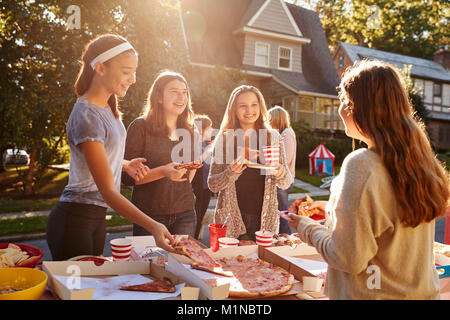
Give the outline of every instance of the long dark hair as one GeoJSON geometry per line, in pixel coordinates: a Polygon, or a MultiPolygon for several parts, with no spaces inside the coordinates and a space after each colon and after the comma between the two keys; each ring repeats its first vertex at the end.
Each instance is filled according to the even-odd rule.
{"type": "Polygon", "coordinates": [[[188,100],[187,105],[182,114],[178,116],[177,123],[177,129],[182,128],[187,130],[193,134],[193,127],[194,113],[192,109],[190,91],[186,79],[179,73],[167,70],[165,70],[160,72],[153,83],[148,95],[144,109],[143,116],[146,121],[150,131],[154,134],[160,136],[169,136],[169,130],[166,124],[163,106],[159,101],[162,97],[165,88],[168,83],[174,80],[178,80],[185,83],[188,94],[188,100]]]}
{"type": "Polygon", "coordinates": [[[406,226],[415,227],[424,222],[429,222],[436,218],[444,215],[448,205],[449,193],[449,185],[448,174],[436,158],[429,141],[423,122],[416,118],[414,110],[405,88],[403,78],[398,70],[385,62],[363,60],[347,70],[343,76],[340,86],[340,99],[344,106],[344,112],[351,113],[359,131],[374,141],[376,149],[390,175],[393,187],[398,204],[399,220],[406,226]]]}
{"type": "MultiPolygon", "coordinates": [[[[105,34],[97,37],[88,43],[85,48],[81,58],[81,67],[74,85],[76,94],[79,97],[88,91],[95,73],[90,64],[92,60],[96,58],[97,56],[110,49],[127,41],[124,37],[113,34],[105,34]]],[[[114,94],[109,97],[108,103],[115,117],[119,119],[122,115],[118,107],[117,96],[114,94]]],[[[133,49],[131,49],[124,52],[132,51],[137,54],[133,49]]],[[[108,60],[104,63],[107,64],[108,60]]]]}

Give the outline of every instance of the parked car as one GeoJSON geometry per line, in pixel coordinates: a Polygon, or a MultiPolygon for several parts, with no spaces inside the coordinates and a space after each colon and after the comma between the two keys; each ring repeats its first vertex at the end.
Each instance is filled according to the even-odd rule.
{"type": "Polygon", "coordinates": [[[24,150],[14,149],[7,149],[3,154],[3,164],[4,166],[13,165],[28,165],[29,163],[29,157],[28,153],[24,150]]]}

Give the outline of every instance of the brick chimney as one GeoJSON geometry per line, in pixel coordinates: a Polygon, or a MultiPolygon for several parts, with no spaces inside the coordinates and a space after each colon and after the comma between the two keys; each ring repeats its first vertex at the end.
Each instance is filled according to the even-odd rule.
{"type": "Polygon", "coordinates": [[[434,53],[433,58],[434,61],[439,63],[447,70],[449,70],[450,68],[450,51],[447,44],[443,46],[439,47],[439,49],[434,53]]]}

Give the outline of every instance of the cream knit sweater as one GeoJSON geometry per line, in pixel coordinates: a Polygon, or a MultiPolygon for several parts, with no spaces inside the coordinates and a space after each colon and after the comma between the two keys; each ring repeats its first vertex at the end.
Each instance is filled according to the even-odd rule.
{"type": "Polygon", "coordinates": [[[391,183],[391,179],[380,158],[375,152],[367,149],[360,149],[347,156],[343,163],[339,176],[335,178],[331,186],[331,196],[326,208],[327,215],[326,227],[321,225],[308,218],[301,218],[297,229],[303,241],[315,247],[328,264],[326,290],[330,299],[439,299],[439,280],[433,261],[434,222],[421,224],[415,228],[404,227],[398,219],[396,207],[397,203],[391,183]]]}

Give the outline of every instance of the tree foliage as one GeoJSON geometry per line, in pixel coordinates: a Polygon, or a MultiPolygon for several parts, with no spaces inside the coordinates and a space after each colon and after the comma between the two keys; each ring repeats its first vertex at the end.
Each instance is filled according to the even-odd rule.
{"type": "Polygon", "coordinates": [[[390,52],[429,59],[433,59],[433,54],[439,46],[449,43],[449,28],[448,24],[450,13],[450,5],[449,1],[426,0],[398,0],[394,1],[388,0],[316,0],[315,9],[321,18],[322,24],[329,42],[330,51],[334,52],[340,41],[390,52]]]}
{"type": "Polygon", "coordinates": [[[79,60],[86,44],[97,35],[108,33],[116,33],[125,36],[136,48],[139,53],[139,66],[137,72],[139,86],[134,86],[120,105],[125,114],[125,125],[140,113],[148,90],[155,75],[161,68],[170,68],[180,71],[183,52],[179,33],[176,7],[168,1],[84,0],[75,1],[61,0],[24,1],[0,1],[1,12],[0,19],[0,51],[1,55],[0,74],[0,113],[2,120],[0,134],[0,146],[14,146],[28,151],[31,159],[30,166],[23,179],[26,194],[31,194],[35,185],[51,163],[61,155],[56,151],[62,147],[65,137],[65,126],[76,98],[73,88],[74,82],[80,66],[79,60]],[[67,9],[72,5],[79,7],[79,28],[68,29],[71,12],[67,9]]]}

